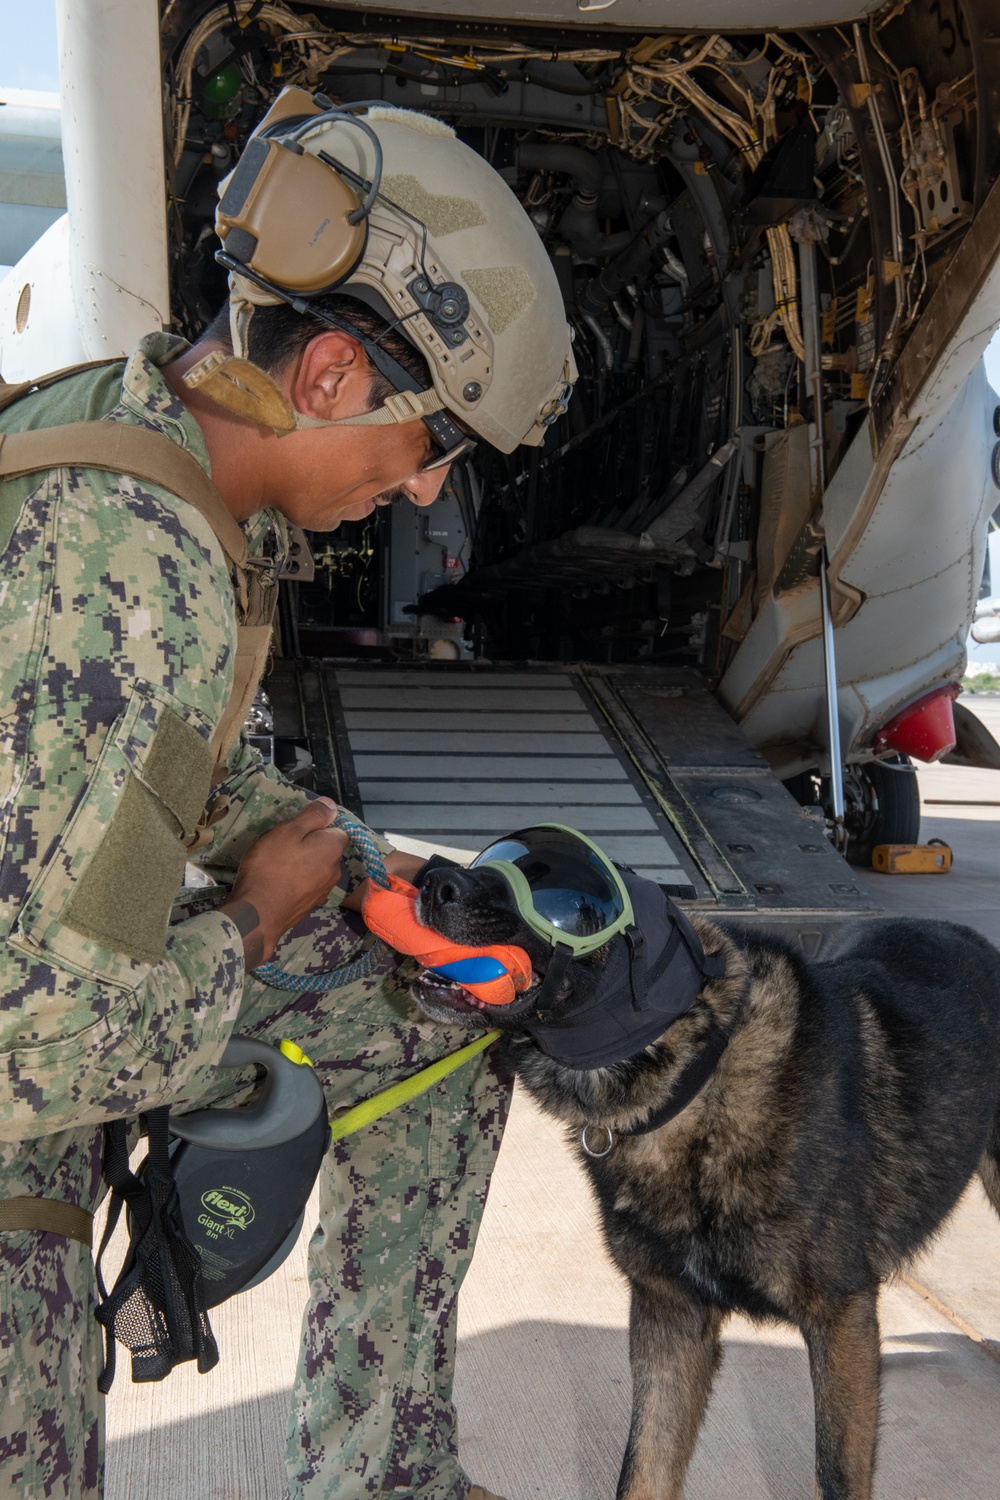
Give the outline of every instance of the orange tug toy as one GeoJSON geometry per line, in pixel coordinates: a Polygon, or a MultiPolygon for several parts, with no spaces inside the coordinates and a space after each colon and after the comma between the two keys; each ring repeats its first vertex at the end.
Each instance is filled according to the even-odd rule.
{"type": "Polygon", "coordinates": [[[533,971],[530,960],[522,948],[511,946],[468,947],[451,942],[419,921],[416,915],[417,888],[398,877],[388,874],[389,885],[386,890],[369,880],[363,900],[363,917],[369,929],[397,952],[413,957],[423,966],[446,980],[461,985],[481,1007],[507,1005],[531,985],[533,971]]]}

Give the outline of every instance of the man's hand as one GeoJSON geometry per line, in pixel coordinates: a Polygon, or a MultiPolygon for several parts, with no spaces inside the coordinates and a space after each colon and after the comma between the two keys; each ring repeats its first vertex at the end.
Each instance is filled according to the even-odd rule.
{"type": "Polygon", "coordinates": [[[331,826],[338,810],[335,802],[320,797],[292,819],[269,830],[245,853],[230,895],[220,908],[237,926],[243,939],[246,967],[254,968],[271,957],[280,938],[326,898],[340,879],[341,860],[348,841],[346,833],[331,826]]]}

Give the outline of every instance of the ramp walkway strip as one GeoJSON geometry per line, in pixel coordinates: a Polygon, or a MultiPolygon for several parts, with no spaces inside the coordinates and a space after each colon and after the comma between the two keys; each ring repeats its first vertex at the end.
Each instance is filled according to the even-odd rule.
{"type": "Polygon", "coordinates": [[[610,856],[681,895],[694,894],[690,879],[659,810],[616,752],[571,676],[561,673],[496,672],[475,674],[384,672],[338,668],[337,690],[366,820],[379,829],[474,854],[493,837],[539,822],[562,822],[594,837],[610,856]]]}

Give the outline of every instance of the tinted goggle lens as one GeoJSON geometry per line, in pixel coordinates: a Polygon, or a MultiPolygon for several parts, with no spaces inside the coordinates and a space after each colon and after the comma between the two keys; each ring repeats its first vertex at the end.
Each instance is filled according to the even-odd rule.
{"type": "Polygon", "coordinates": [[[625,911],[625,897],[608,864],[598,852],[569,830],[542,827],[520,831],[485,848],[472,863],[470,869],[489,861],[509,862],[520,871],[528,885],[534,912],[546,922],[570,936],[583,938],[604,932],[619,922],[625,911]]]}

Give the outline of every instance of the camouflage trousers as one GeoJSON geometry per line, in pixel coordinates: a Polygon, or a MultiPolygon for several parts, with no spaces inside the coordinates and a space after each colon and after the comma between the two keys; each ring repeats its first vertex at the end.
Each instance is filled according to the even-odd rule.
{"type": "MultiPolygon", "coordinates": [[[[495,1073],[487,1051],[417,1099],[334,1145],[323,1164],[320,1220],[309,1245],[310,1291],[289,1419],[286,1461],[291,1500],[359,1500],[388,1495],[434,1500],[466,1500],[469,1482],[458,1461],[452,1391],[456,1296],[470,1260],[509,1101],[509,1081],[495,1073]]],[[[103,1405],[95,1384],[103,1358],[90,1251],[54,1233],[0,1234],[0,1497],[4,1500],[75,1500],[103,1493],[103,1405]]],[[[249,980],[237,1030],[276,1043],[287,1036],[313,1059],[331,1110],[366,1098],[462,1045],[470,1035],[427,1023],[409,1004],[400,975],[389,969],[330,993],[289,994],[249,980]]],[[[0,1148],[0,1196],[41,1195],[94,1208],[100,1200],[101,1131],[91,1127],[0,1148]]],[[[297,974],[332,969],[357,950],[359,929],[352,915],[321,908],[285,939],[274,961],[297,974]]],[[[224,1097],[221,1085],[210,1098],[182,1101],[185,1109],[224,1097]]]]}

